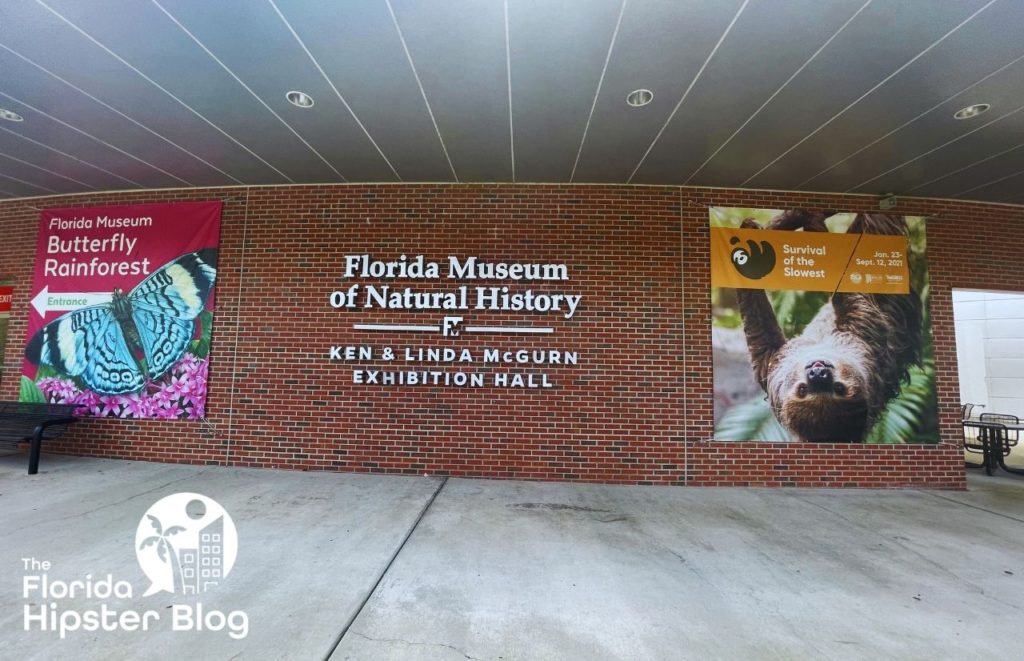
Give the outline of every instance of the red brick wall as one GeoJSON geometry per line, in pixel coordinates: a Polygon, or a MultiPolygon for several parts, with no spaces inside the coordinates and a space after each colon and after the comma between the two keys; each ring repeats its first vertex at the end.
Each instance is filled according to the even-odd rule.
{"type": "MultiPolygon", "coordinates": [[[[360,185],[215,189],[91,195],[0,202],[0,275],[15,281],[14,308],[0,397],[16,398],[39,208],[43,207],[211,199],[225,202],[207,420],[202,422],[86,420],[49,448],[66,453],[188,463],[346,471],[691,485],[826,486],[963,488],[958,389],[950,291],[952,287],[1024,290],[1024,271],[1018,266],[1024,208],[934,200],[900,201],[899,213],[930,216],[928,238],[943,443],[937,446],[862,446],[713,442],[707,207],[712,205],[775,208],[806,206],[852,211],[872,209],[875,201],[869,197],[663,187],[485,185],[360,185]],[[408,335],[353,332],[352,323],[437,323],[444,313],[331,309],[328,295],[354,282],[342,279],[345,255],[366,253],[385,259],[422,254],[443,264],[449,255],[506,261],[566,263],[570,282],[531,284],[532,289],[583,294],[583,303],[570,321],[556,315],[467,313],[472,323],[528,322],[555,326],[554,335],[533,337],[408,335]],[[331,344],[403,347],[533,348],[578,351],[579,365],[536,368],[476,366],[469,368],[548,373],[552,389],[464,388],[436,386],[353,386],[351,364],[327,359],[331,344]]],[[[452,288],[452,282],[415,281],[401,286],[452,288]]]]}

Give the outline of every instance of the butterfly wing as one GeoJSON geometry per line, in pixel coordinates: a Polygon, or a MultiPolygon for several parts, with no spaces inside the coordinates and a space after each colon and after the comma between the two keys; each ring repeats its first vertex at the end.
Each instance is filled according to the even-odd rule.
{"type": "Polygon", "coordinates": [[[168,371],[183,355],[194,333],[194,321],[177,318],[164,313],[164,311],[148,303],[136,302],[133,306],[133,318],[146,359],[150,378],[157,379],[168,371]]]}
{"type": "Polygon", "coordinates": [[[217,271],[216,265],[218,252],[215,248],[185,254],[166,264],[150,275],[129,293],[129,300],[133,306],[142,303],[164,315],[188,321],[194,320],[204,309],[215,282],[217,271]]]}
{"type": "Polygon", "coordinates": [[[183,355],[194,333],[194,320],[204,309],[215,282],[217,249],[207,249],[183,255],[166,264],[149,276],[131,291],[128,297],[132,307],[132,315],[146,359],[150,377],[156,379],[168,371],[183,355]]]}
{"type": "Polygon", "coordinates": [[[99,394],[112,395],[139,391],[143,387],[144,377],[126,341],[124,334],[109,305],[98,305],[79,309],[66,314],[43,327],[31,339],[26,350],[26,358],[37,364],[46,364],[68,375],[80,378],[88,388],[99,394]]]}

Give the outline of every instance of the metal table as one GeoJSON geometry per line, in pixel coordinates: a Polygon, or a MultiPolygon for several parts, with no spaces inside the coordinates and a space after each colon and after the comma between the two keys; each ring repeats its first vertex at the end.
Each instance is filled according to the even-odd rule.
{"type": "Polygon", "coordinates": [[[982,421],[975,418],[962,420],[965,429],[972,428],[977,430],[977,438],[980,443],[984,462],[979,466],[975,464],[967,464],[972,466],[984,468],[987,475],[992,475],[998,467],[1007,472],[1024,475],[1024,470],[1008,467],[1005,463],[1005,456],[1008,452],[1010,447],[1008,437],[1010,431],[1024,431],[1024,422],[1015,423],[1005,422],[982,421]]]}

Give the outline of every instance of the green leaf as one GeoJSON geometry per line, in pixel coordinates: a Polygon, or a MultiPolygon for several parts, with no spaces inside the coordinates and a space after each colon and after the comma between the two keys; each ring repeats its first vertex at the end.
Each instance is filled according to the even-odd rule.
{"type": "Polygon", "coordinates": [[[211,311],[205,311],[200,314],[197,320],[201,327],[200,335],[199,339],[193,341],[190,345],[190,352],[199,358],[204,358],[209,355],[212,333],[213,315],[211,311]]]}
{"type": "Polygon", "coordinates": [[[65,374],[46,364],[40,363],[37,367],[35,379],[36,382],[44,378],[68,378],[65,374]]]}
{"type": "Polygon", "coordinates": [[[935,388],[935,369],[934,360],[925,360],[923,367],[913,367],[910,371],[910,383],[904,385],[900,396],[890,402],[866,440],[868,444],[897,444],[927,442],[934,443],[938,441],[937,415],[937,404],[935,388]]]}
{"type": "Polygon", "coordinates": [[[747,401],[732,407],[725,413],[715,428],[715,440],[744,441],[754,440],[761,441],[785,441],[790,440],[786,431],[776,419],[763,395],[759,395],[747,401]]]}
{"type": "Polygon", "coordinates": [[[22,376],[20,384],[19,401],[23,402],[42,403],[46,403],[46,398],[35,382],[26,376],[22,376]]]}

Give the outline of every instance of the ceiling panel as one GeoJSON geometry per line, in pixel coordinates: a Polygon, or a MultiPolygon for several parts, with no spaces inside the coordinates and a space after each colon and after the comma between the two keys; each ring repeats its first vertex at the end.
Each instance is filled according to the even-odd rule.
{"type": "MultiPolygon", "coordinates": [[[[876,0],[862,12],[733,140],[691,182],[712,185],[729,185],[747,181],[753,187],[759,186],[756,174],[781,155],[928,47],[984,4],[983,0],[967,0],[950,3],[936,3],[929,0],[876,0]]],[[[813,39],[815,49],[821,45],[833,32],[818,32],[813,39]]]]}
{"type": "MultiPolygon", "coordinates": [[[[169,92],[159,94],[159,106],[183,103],[204,117],[275,168],[296,181],[322,182],[339,181],[339,177],[317,158],[309,158],[307,148],[154,5],[149,2],[123,2],[116,0],[93,0],[87,4],[75,0],[48,0],[48,4],[77,26],[169,92]]],[[[93,52],[98,47],[86,41],[78,46],[82,54],[93,52]]],[[[231,29],[239,33],[249,29],[241,18],[231,29]]],[[[116,78],[138,75],[122,67],[116,78]]],[[[259,55],[261,61],[269,59],[269,53],[259,55]]]]}
{"type": "Polygon", "coordinates": [[[1006,203],[1019,204],[1024,204],[1024,194],[1020,194],[1020,192],[1024,186],[1024,173],[1022,173],[1014,178],[1013,182],[1012,182],[1015,193],[1006,197],[999,197],[998,201],[1006,203]]]}
{"type": "MultiPolygon", "coordinates": [[[[141,157],[117,151],[86,130],[43,114],[5,94],[0,87],[0,103],[4,108],[14,111],[23,117],[24,121],[5,126],[25,137],[75,155],[82,154],[92,162],[102,163],[104,168],[117,173],[137,186],[158,188],[182,185],[180,181],[162,173],[141,161],[141,157]]],[[[19,151],[15,155],[24,158],[19,151]]]]}
{"type": "MultiPolygon", "coordinates": [[[[1024,102],[1024,60],[1020,60],[967,91],[940,105],[914,122],[911,126],[873,144],[867,143],[862,151],[819,177],[810,180],[802,187],[810,189],[845,190],[862,184],[871,179],[931,152],[943,156],[944,146],[955,141],[970,140],[978,129],[1024,102]],[[976,99],[982,99],[994,105],[994,110],[966,122],[953,119],[954,112],[976,99]]],[[[980,145],[977,152],[961,162],[948,160],[944,171],[910,182],[899,193],[950,195],[992,179],[999,171],[999,161],[982,163],[980,168],[968,167],[995,155],[1024,140],[1024,135],[989,152],[980,145]]]]}
{"type": "Polygon", "coordinates": [[[69,193],[85,189],[94,190],[96,189],[82,181],[72,179],[58,172],[44,168],[0,150],[0,171],[45,188],[51,192],[69,193]]]}
{"type": "Polygon", "coordinates": [[[516,174],[517,181],[561,182],[571,176],[607,53],[622,4],[621,0],[564,0],[554,3],[544,0],[509,0],[512,105],[516,174]]]}
{"type": "Polygon", "coordinates": [[[20,177],[14,172],[14,168],[9,167],[4,163],[0,162],[0,188],[10,195],[20,196],[34,196],[45,195],[62,192],[42,185],[20,177]]]}
{"type": "MultiPolygon", "coordinates": [[[[1011,60],[1011,64],[942,103],[938,104],[905,126],[888,135],[884,134],[872,140],[867,140],[853,151],[835,161],[824,170],[800,183],[800,188],[816,190],[845,190],[922,154],[968,133],[991,119],[992,115],[983,115],[968,121],[953,120],[953,113],[980,98],[992,104],[998,109],[1012,108],[1024,101],[1024,60],[1011,60]]],[[[938,194],[947,194],[952,190],[962,190],[951,180],[933,190],[938,194]]],[[[950,172],[982,159],[984,155],[965,163],[950,164],[950,172]]]]}
{"type": "MultiPolygon", "coordinates": [[[[986,155],[996,154],[1009,147],[1020,143],[1024,132],[1024,104],[994,116],[992,111],[978,118],[981,122],[967,134],[962,135],[944,146],[933,148],[930,152],[906,161],[898,168],[879,176],[875,176],[850,188],[852,192],[903,191],[919,183],[929,181],[957,169],[958,164],[971,163],[986,155]]],[[[948,189],[947,196],[959,191],[948,189]]]]}
{"type": "Polygon", "coordinates": [[[936,195],[944,195],[958,197],[971,194],[987,185],[1024,170],[1024,136],[1020,136],[1020,142],[1009,146],[992,155],[955,168],[948,173],[906,189],[904,193],[925,196],[936,195]]]}
{"type": "MultiPolygon", "coordinates": [[[[964,52],[972,52],[975,44],[988,40],[1010,43],[1019,38],[1024,20],[1024,3],[996,3],[982,12],[935,47],[837,119],[748,183],[755,187],[795,187],[874,140],[911,120],[1006,65],[1010,59],[1002,50],[987,50],[964,57],[964,52]]],[[[971,123],[958,122],[943,109],[943,122],[963,132],[971,123]]],[[[1024,87],[1015,84],[1014,92],[1019,99],[1024,87]]],[[[1024,44],[1020,44],[1013,58],[1024,54],[1024,44]]],[[[778,121],[779,116],[764,118],[769,122],[778,121]]],[[[859,183],[849,180],[843,188],[859,183]]],[[[963,98],[961,107],[973,101],[963,98]]],[[[972,90],[972,96],[983,90],[972,90]]],[[[805,87],[793,92],[807,91],[805,87]]]]}
{"type": "Polygon", "coordinates": [[[178,185],[220,185],[236,183],[186,152],[168,148],[168,144],[142,128],[124,120],[121,116],[75,91],[52,77],[38,74],[38,70],[7,51],[0,50],[0,68],[5,74],[0,84],[0,91],[76,127],[87,127],[90,134],[140,159],[157,171],[177,180],[178,185]]]}
{"type": "Polygon", "coordinates": [[[301,143],[294,148],[312,153],[311,163],[320,162],[342,177],[358,180],[395,181],[397,177],[303,51],[300,45],[268,2],[247,0],[218,0],[214,2],[196,2],[192,0],[160,0],[160,4],[274,112],[261,107],[262,112],[277,116],[301,143]],[[286,93],[291,90],[302,90],[315,98],[316,106],[308,109],[298,108],[286,100],[286,93]]]}
{"type": "Polygon", "coordinates": [[[990,201],[1019,203],[1024,202],[1024,168],[1018,163],[1017,168],[988,182],[973,189],[963,197],[967,198],[980,197],[990,201]]]}
{"type": "Polygon", "coordinates": [[[383,0],[353,0],[313,3],[303,0],[275,0],[276,5],[365,127],[404,181],[450,181],[452,173],[394,26],[386,4],[383,0]]]}
{"type": "Polygon", "coordinates": [[[95,165],[64,152],[34,142],[15,131],[0,125],[0,152],[21,158],[39,166],[53,170],[83,182],[90,188],[101,190],[111,190],[136,186],[132,182],[105,171],[95,165]]]}
{"type": "MultiPolygon", "coordinates": [[[[105,111],[134,130],[140,130],[131,119],[161,137],[148,136],[163,143],[162,147],[178,162],[190,161],[211,164],[207,169],[228,183],[282,183],[286,179],[141,76],[49,11],[34,3],[20,3],[0,9],[4,19],[26,25],[30,29],[1,31],[0,41],[4,46],[42,69],[27,66],[33,82],[64,87],[60,94],[73,109],[80,106],[101,107],[103,103],[114,109],[105,111]],[[52,43],[61,43],[63,48],[51,48],[52,43]],[[62,84],[54,76],[67,82],[62,84]],[[89,94],[99,101],[90,100],[89,94]]],[[[140,20],[137,5],[127,6],[123,3],[97,2],[92,5],[108,15],[127,14],[129,19],[140,20]]],[[[139,31],[117,35],[111,45],[119,49],[139,31]]],[[[153,45],[159,48],[164,45],[155,34],[151,34],[153,45]]],[[[63,11],[58,2],[52,2],[55,11],[63,11]]]]}
{"type": "MultiPolygon", "coordinates": [[[[741,15],[687,98],[643,162],[634,178],[634,182],[682,184],[742,125],[771,94],[806,61],[815,50],[863,5],[863,0],[832,0],[805,4],[799,13],[780,12],[778,3],[771,0],[753,0],[741,15]]],[[[816,97],[803,99],[803,112],[818,116],[824,112],[816,97]]],[[[706,178],[706,168],[700,178],[706,178]]]]}
{"type": "Polygon", "coordinates": [[[505,31],[503,3],[499,1],[459,0],[437,0],[427,3],[416,0],[390,0],[406,43],[459,180],[466,181],[512,181],[512,175],[505,31]]]}
{"type": "Polygon", "coordinates": [[[306,0],[19,0],[0,4],[0,105],[24,116],[24,122],[0,122],[0,197],[92,190],[300,182],[503,181],[651,183],[860,192],[1021,201],[1024,135],[1024,108],[1024,0],[715,0],[349,0],[323,3],[306,0]],[[954,110],[977,101],[993,104],[988,113],[963,123],[950,119],[954,110]],[[304,91],[316,100],[311,109],[298,109],[284,99],[289,90],[304,91]],[[625,97],[639,87],[654,91],[652,104],[630,108],[625,97]]]}
{"type": "Polygon", "coordinates": [[[692,80],[742,4],[740,0],[712,2],[701,0],[651,0],[647,2],[631,2],[627,5],[575,175],[574,182],[619,182],[627,180],[692,80]],[[639,88],[650,89],[654,94],[653,102],[641,108],[627,106],[626,95],[639,88]]]}

